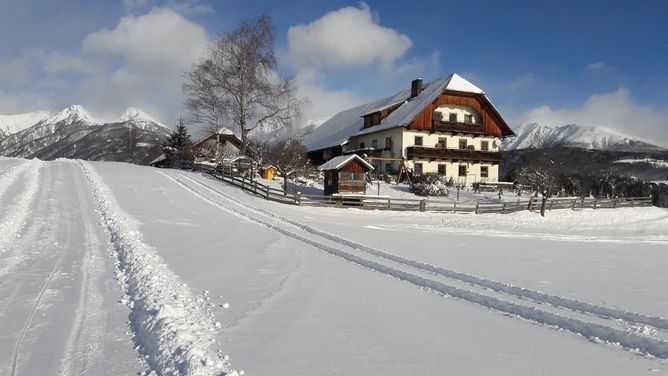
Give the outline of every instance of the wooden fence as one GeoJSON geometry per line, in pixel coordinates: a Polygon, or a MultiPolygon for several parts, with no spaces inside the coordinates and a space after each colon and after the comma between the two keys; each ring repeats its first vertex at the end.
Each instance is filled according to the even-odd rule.
{"type": "MultiPolygon", "coordinates": [[[[467,203],[433,198],[417,199],[394,198],[386,196],[360,195],[346,195],[320,196],[286,193],[280,189],[273,188],[246,177],[227,171],[208,171],[209,174],[217,179],[236,186],[242,189],[271,201],[294,205],[320,207],[354,208],[380,210],[407,211],[457,212],[478,214],[485,213],[508,213],[527,210],[539,211],[542,203],[542,199],[535,199],[531,205],[529,201],[490,203],[471,202],[467,203]]],[[[594,209],[611,208],[653,206],[651,197],[622,198],[603,199],[591,198],[548,198],[546,204],[546,211],[561,209],[577,209],[590,208],[594,209]]]]}

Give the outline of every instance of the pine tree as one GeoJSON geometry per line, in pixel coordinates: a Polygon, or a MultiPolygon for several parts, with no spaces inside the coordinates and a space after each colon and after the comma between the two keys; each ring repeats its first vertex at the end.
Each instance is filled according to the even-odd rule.
{"type": "Polygon", "coordinates": [[[179,122],[175,129],[166,141],[164,146],[167,147],[172,148],[177,151],[182,151],[186,147],[192,144],[190,136],[186,127],[183,119],[179,117],[179,122]]]}
{"type": "Polygon", "coordinates": [[[163,144],[163,152],[172,166],[177,165],[184,159],[184,153],[192,143],[191,139],[183,119],[179,117],[179,121],[176,127],[172,133],[163,144]]]}

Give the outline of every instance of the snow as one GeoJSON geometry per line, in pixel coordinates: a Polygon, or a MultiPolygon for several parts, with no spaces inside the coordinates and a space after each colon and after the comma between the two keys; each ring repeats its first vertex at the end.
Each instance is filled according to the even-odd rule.
{"type": "MultiPolygon", "coordinates": [[[[668,277],[663,269],[668,262],[668,210],[656,208],[593,209],[551,211],[546,217],[526,212],[475,215],[300,207],[269,202],[199,173],[99,162],[43,162],[0,158],[0,205],[18,213],[21,201],[27,202],[28,215],[0,256],[0,265],[16,260],[0,277],[0,363],[7,374],[144,374],[217,374],[224,363],[234,362],[238,375],[442,374],[555,375],[635,375],[668,372],[668,277]],[[37,187],[31,199],[18,199],[33,187],[37,187]]],[[[0,224],[13,216],[0,211],[0,224]]]]}
{"type": "Polygon", "coordinates": [[[120,118],[120,122],[125,122],[129,121],[138,122],[148,122],[157,124],[163,127],[167,127],[156,120],[141,110],[133,107],[129,107],[120,118]]]}
{"type": "Polygon", "coordinates": [[[222,135],[234,135],[234,132],[231,130],[227,128],[223,127],[222,126],[219,130],[218,128],[217,134],[222,135]]]}
{"type": "Polygon", "coordinates": [[[54,115],[49,111],[38,111],[12,115],[0,115],[0,136],[4,135],[8,135],[19,132],[32,126],[54,115]]]}
{"type": "Polygon", "coordinates": [[[639,159],[622,159],[614,161],[613,163],[635,164],[640,163],[644,163],[649,164],[655,167],[668,167],[668,161],[651,158],[643,158],[639,159]]]}
{"type": "Polygon", "coordinates": [[[566,146],[602,150],[618,150],[659,151],[664,149],[639,139],[599,126],[592,127],[573,124],[561,126],[551,126],[534,123],[524,123],[514,129],[516,137],[503,141],[502,149],[507,150],[532,148],[566,146]]]}
{"type": "Polygon", "coordinates": [[[83,106],[74,104],[76,105],[71,105],[55,115],[45,120],[46,123],[56,124],[62,121],[66,121],[70,123],[77,121],[89,124],[96,124],[101,123],[95,119],[83,106]]]}
{"type": "Polygon", "coordinates": [[[361,163],[369,168],[369,170],[374,170],[373,166],[357,155],[353,154],[351,155],[347,155],[335,157],[318,167],[319,171],[333,170],[337,170],[347,163],[353,159],[357,160],[361,163]]]}

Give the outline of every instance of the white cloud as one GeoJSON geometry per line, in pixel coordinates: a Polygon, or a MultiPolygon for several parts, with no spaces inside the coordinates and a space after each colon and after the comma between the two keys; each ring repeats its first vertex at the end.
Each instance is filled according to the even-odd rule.
{"type": "Polygon", "coordinates": [[[299,92],[299,96],[308,98],[310,102],[303,110],[303,114],[302,119],[305,126],[314,123],[318,125],[340,111],[363,103],[363,99],[351,91],[343,90],[329,90],[324,88],[322,74],[312,69],[302,69],[295,78],[299,92]]]}
{"type": "Polygon", "coordinates": [[[586,68],[586,69],[591,70],[598,70],[603,68],[606,66],[605,62],[599,61],[600,62],[595,62],[587,65],[586,68]]]}
{"type": "Polygon", "coordinates": [[[200,26],[191,22],[173,10],[167,9],[155,9],[149,13],[138,17],[130,16],[123,17],[114,30],[102,30],[89,35],[85,39],[83,45],[83,51],[122,56],[131,65],[138,67],[149,68],[185,69],[203,55],[208,42],[206,31],[200,26]]]}
{"type": "Polygon", "coordinates": [[[581,125],[606,127],[628,135],[641,137],[653,143],[668,145],[668,109],[657,110],[634,102],[628,90],[620,87],[613,92],[593,95],[580,107],[568,109],[553,109],[548,106],[537,107],[522,114],[519,119],[521,123],[534,122],[547,125],[558,126],[573,123],[581,125]]]}
{"type": "Polygon", "coordinates": [[[355,7],[347,7],[327,13],[320,18],[308,24],[293,26],[288,31],[288,48],[287,59],[294,66],[326,67],[343,66],[364,66],[379,61],[383,67],[389,67],[411,47],[412,43],[408,37],[390,28],[380,26],[378,20],[366,4],[361,3],[359,8],[355,7]]]}

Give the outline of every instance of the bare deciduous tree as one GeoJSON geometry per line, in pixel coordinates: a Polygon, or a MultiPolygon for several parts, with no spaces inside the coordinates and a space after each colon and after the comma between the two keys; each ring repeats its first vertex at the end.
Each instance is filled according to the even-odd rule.
{"type": "Polygon", "coordinates": [[[265,148],[260,149],[265,151],[263,157],[263,161],[274,166],[279,174],[284,178],[283,188],[286,193],[288,189],[288,181],[291,177],[308,172],[311,167],[309,161],[306,157],[306,150],[299,140],[295,139],[287,139],[276,144],[265,148]]]}
{"type": "Polygon", "coordinates": [[[186,82],[183,87],[187,98],[184,105],[190,110],[191,121],[205,125],[209,133],[214,133],[227,122],[233,123],[239,132],[242,143],[241,153],[245,155],[249,140],[249,133],[258,128],[273,129],[287,126],[300,114],[300,110],[305,101],[297,99],[294,81],[278,77],[274,70],[276,63],[274,51],[274,30],[269,16],[263,15],[257,18],[244,21],[235,29],[224,34],[210,46],[208,58],[186,74],[186,82]]]}
{"type": "Polygon", "coordinates": [[[520,168],[518,172],[518,181],[522,184],[531,185],[536,191],[536,193],[540,193],[543,199],[541,207],[541,215],[544,216],[545,212],[546,199],[550,197],[558,188],[559,179],[562,169],[559,161],[553,157],[549,149],[544,149],[540,156],[520,168]]]}

